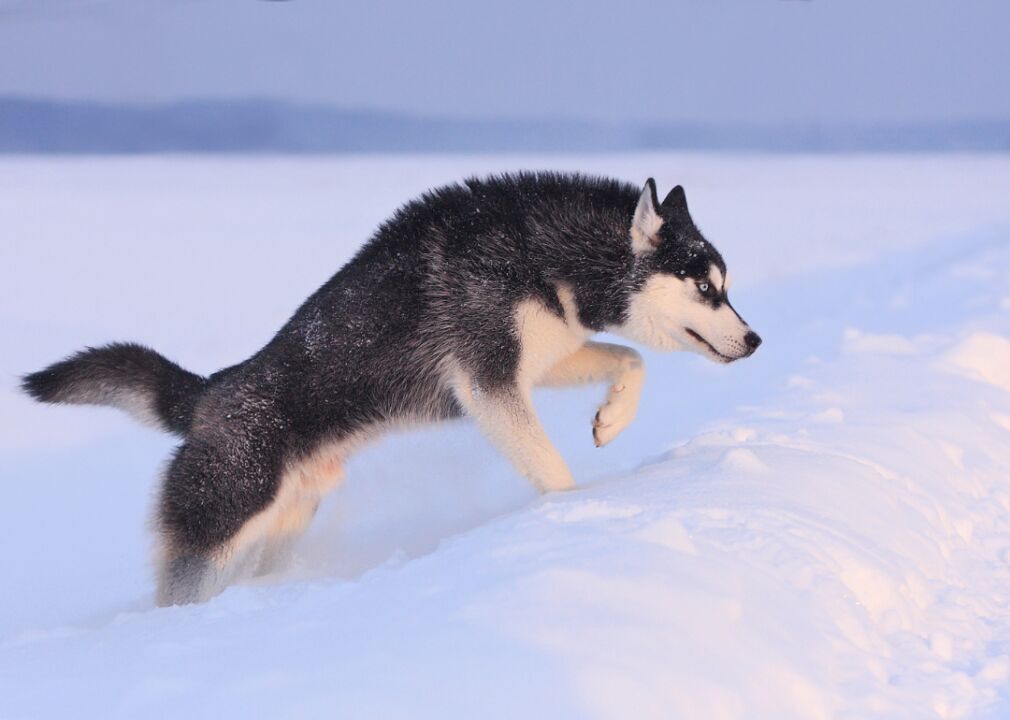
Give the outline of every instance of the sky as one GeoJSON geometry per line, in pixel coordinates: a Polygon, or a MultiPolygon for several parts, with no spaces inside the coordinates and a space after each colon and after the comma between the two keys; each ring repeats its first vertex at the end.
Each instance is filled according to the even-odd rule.
{"type": "Polygon", "coordinates": [[[1001,0],[707,0],[549,2],[524,0],[506,2],[373,0],[368,2],[221,0],[0,0],[0,95],[142,103],[198,98],[263,98],[453,117],[561,117],[613,122],[794,123],[923,123],[1010,118],[1010,1],[1001,0]]]}

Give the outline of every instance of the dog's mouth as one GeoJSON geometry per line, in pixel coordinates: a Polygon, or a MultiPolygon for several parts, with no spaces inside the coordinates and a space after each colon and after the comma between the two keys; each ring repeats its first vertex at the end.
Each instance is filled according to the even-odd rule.
{"type": "Polygon", "coordinates": [[[724,363],[730,363],[740,358],[738,357],[729,356],[720,352],[702,336],[690,328],[685,328],[685,332],[692,338],[706,348],[715,358],[724,363]]]}

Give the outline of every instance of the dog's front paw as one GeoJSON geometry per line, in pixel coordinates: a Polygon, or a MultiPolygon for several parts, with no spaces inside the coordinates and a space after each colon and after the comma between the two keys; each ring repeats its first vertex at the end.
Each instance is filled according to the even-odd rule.
{"type": "Polygon", "coordinates": [[[629,425],[636,415],[641,387],[638,382],[620,382],[611,387],[605,402],[598,410],[592,422],[594,443],[597,447],[601,447],[609,443],[629,425]]]}

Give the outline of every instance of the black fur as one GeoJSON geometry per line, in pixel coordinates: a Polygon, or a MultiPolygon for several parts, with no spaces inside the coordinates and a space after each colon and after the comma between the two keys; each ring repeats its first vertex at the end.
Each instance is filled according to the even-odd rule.
{"type": "MultiPolygon", "coordinates": [[[[152,397],[164,426],[187,437],[172,459],[159,504],[158,525],[174,555],[168,560],[165,582],[192,575],[201,557],[221,546],[275,497],[285,464],[316,449],[323,442],[346,438],[375,425],[404,418],[443,419],[462,413],[442,375],[443,363],[453,358],[489,393],[504,389],[514,380],[520,351],[513,320],[517,303],[534,297],[560,316],[564,312],[555,288],[561,282],[573,289],[580,323],[597,331],[624,322],[631,293],[654,271],[703,278],[712,262],[726,266],[690,220],[682,190],[670,194],[661,206],[663,242],[655,252],[636,258],[628,232],[641,190],[615,180],[540,172],[475,179],[434,190],[396,212],[346,266],[312,295],[263,349],[246,361],[203,380],[139,345],[116,345],[88,351],[25,378],[25,390],[42,401],[103,403],[113,388],[126,388],[152,397]]],[[[169,602],[188,598],[192,588],[167,589],[169,602]]]]}
{"type": "MultiPolygon", "coordinates": [[[[707,277],[710,265],[715,264],[725,276],[726,266],[720,253],[703,237],[691,218],[683,188],[678,185],[670,191],[659,208],[660,215],[665,219],[660,229],[661,241],[655,253],[646,259],[649,269],[658,272],[665,272],[679,276],[701,280],[707,277]]],[[[653,185],[652,194],[655,199],[655,190],[653,185]]]]}

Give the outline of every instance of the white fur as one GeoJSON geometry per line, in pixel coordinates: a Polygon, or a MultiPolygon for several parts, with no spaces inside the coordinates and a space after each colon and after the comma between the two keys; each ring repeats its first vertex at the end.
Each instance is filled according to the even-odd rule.
{"type": "Polygon", "coordinates": [[[722,272],[715,264],[711,264],[709,271],[709,278],[714,288],[720,291],[724,289],[724,280],[722,272]]]}
{"type": "Polygon", "coordinates": [[[501,393],[484,393],[476,389],[468,377],[460,378],[458,394],[466,409],[484,433],[527,479],[541,492],[567,490],[575,486],[570,470],[547,436],[536,415],[532,405],[530,393],[516,389],[501,393]]]}
{"type": "Polygon", "coordinates": [[[557,285],[556,290],[564,312],[564,317],[559,317],[540,301],[528,300],[519,304],[515,316],[516,327],[519,334],[521,352],[517,382],[520,387],[530,389],[535,385],[559,362],[581,348],[593,332],[579,323],[573,290],[564,285],[557,285]]]}
{"type": "Polygon", "coordinates": [[[648,182],[643,189],[638,202],[630,230],[632,248],[636,255],[654,250],[658,243],[658,234],[663,222],[653,201],[653,188],[648,182]]]}
{"type": "Polygon", "coordinates": [[[658,274],[649,278],[641,289],[633,295],[629,308],[628,319],[623,325],[610,328],[615,333],[659,350],[674,350],[689,349],[721,362],[726,362],[746,356],[750,352],[743,338],[750,329],[725,302],[716,310],[702,299],[694,281],[665,274],[658,274]],[[692,330],[709,343],[713,349],[692,337],[686,330],[692,330]]]}

